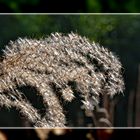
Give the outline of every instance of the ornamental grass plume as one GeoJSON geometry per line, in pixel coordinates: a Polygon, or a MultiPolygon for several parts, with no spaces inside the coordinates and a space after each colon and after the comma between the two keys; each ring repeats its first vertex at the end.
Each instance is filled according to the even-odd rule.
{"type": "Polygon", "coordinates": [[[99,94],[108,94],[112,96],[116,93],[123,92],[124,84],[122,76],[121,71],[122,66],[117,57],[111,52],[109,50],[99,46],[98,44],[92,43],[86,38],[73,33],[67,35],[63,35],[59,33],[55,33],[45,38],[39,40],[35,39],[20,38],[14,42],[11,41],[4,51],[3,59],[0,65],[0,105],[8,107],[8,108],[15,107],[36,127],[64,127],[66,124],[66,120],[63,108],[61,103],[58,97],[59,95],[65,101],[71,102],[75,97],[75,92],[79,93],[81,97],[81,101],[85,109],[92,110],[99,103],[99,94]],[[46,108],[46,112],[44,116],[41,115],[36,108],[34,108],[30,102],[25,97],[24,93],[23,93],[17,89],[21,86],[30,86],[35,87],[39,94],[43,99],[43,103],[46,108]]]}

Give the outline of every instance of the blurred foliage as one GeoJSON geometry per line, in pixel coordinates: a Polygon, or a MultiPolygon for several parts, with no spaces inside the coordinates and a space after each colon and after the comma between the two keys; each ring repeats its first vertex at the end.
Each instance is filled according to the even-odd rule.
{"type": "Polygon", "coordinates": [[[88,0],[86,1],[88,12],[100,12],[102,7],[101,8],[101,4],[99,0],[88,0]]]}
{"type": "Polygon", "coordinates": [[[31,6],[34,6],[38,4],[39,2],[39,0],[29,0],[31,1],[27,0],[1,0],[0,2],[5,5],[10,9],[14,11],[15,12],[21,12],[21,8],[20,10],[21,6],[22,5],[26,5],[27,4],[31,6]]]}
{"type": "MultiPolygon", "coordinates": [[[[120,57],[122,63],[124,68],[124,76],[126,85],[126,89],[124,93],[125,97],[121,97],[116,108],[115,115],[115,126],[127,126],[127,119],[128,103],[127,99],[129,95],[130,90],[135,88],[137,81],[137,68],[140,61],[140,38],[139,40],[140,32],[140,16],[136,15],[78,15],[22,15],[1,15],[0,18],[0,50],[2,50],[6,44],[7,45],[10,40],[15,40],[19,37],[37,38],[41,38],[46,36],[53,32],[58,32],[67,33],[72,31],[80,34],[80,35],[88,37],[89,39],[99,43],[105,47],[109,48],[111,51],[115,52],[116,55],[120,57]]],[[[17,124],[18,123],[14,117],[9,118],[9,114],[0,113],[0,126],[4,125],[9,123],[12,127],[13,126],[12,122],[13,118],[17,124]]]]}
{"type": "Polygon", "coordinates": [[[87,140],[118,140],[128,139],[139,140],[140,135],[140,131],[139,129],[2,129],[0,131],[1,140],[18,140],[22,138],[28,140],[70,140],[74,139],[87,140]],[[41,133],[41,131],[44,132],[42,131],[46,132],[46,136],[44,137],[41,133]],[[38,130],[38,131],[40,130],[40,134],[41,136],[40,138],[36,132],[38,130]]]}
{"type": "Polygon", "coordinates": [[[109,13],[113,12],[117,13],[132,12],[137,13],[135,12],[140,12],[140,6],[139,8],[140,2],[139,0],[71,0],[67,1],[61,0],[57,1],[53,0],[0,0],[0,12],[41,12],[45,13],[48,12],[52,12],[50,13],[57,12],[80,12],[84,13],[88,12],[95,13],[105,12],[109,13]]]}

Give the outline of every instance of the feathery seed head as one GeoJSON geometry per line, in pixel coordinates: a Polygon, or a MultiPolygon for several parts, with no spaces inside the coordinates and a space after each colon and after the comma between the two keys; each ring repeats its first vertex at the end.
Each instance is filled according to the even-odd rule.
{"type": "Polygon", "coordinates": [[[58,94],[61,94],[62,98],[67,101],[72,101],[75,96],[75,92],[81,94],[83,104],[86,109],[92,110],[94,106],[98,105],[99,99],[99,94],[105,94],[114,95],[115,93],[122,92],[124,88],[124,84],[122,76],[121,71],[122,66],[117,57],[107,49],[98,45],[99,44],[92,43],[86,38],[73,33],[68,34],[67,36],[57,33],[56,33],[46,38],[38,40],[34,39],[23,39],[19,38],[17,41],[13,42],[11,41],[4,51],[4,59],[0,65],[0,104],[9,107],[15,106],[32,122],[37,126],[52,127],[59,127],[64,126],[66,122],[65,117],[63,113],[63,109],[57,97],[58,94]],[[29,102],[22,99],[22,96],[16,96],[22,94],[24,94],[15,89],[19,86],[25,85],[34,86],[42,97],[46,106],[46,115],[42,118],[38,112],[29,102]],[[5,91],[10,93],[8,94],[4,94],[5,91]]]}

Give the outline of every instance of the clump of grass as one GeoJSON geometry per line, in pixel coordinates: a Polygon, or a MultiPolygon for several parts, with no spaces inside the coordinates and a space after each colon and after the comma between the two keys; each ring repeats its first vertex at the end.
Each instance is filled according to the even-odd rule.
{"type": "Polygon", "coordinates": [[[124,84],[122,76],[121,71],[122,66],[118,58],[111,52],[109,50],[99,46],[98,44],[92,43],[86,38],[73,33],[66,35],[56,33],[52,34],[46,38],[38,40],[34,39],[20,38],[14,42],[11,41],[4,51],[3,60],[0,65],[0,105],[8,107],[8,108],[15,107],[36,127],[64,127],[66,123],[64,112],[61,102],[59,100],[58,96],[62,97],[66,101],[71,102],[75,97],[75,91],[79,93],[81,97],[81,101],[85,109],[92,110],[99,103],[99,94],[108,94],[112,96],[116,93],[123,92],[124,84]],[[39,95],[43,97],[43,103],[46,108],[46,112],[44,116],[41,116],[36,108],[34,108],[30,102],[24,97],[24,93],[20,92],[17,87],[24,86],[26,85],[36,87],[39,95]]]}

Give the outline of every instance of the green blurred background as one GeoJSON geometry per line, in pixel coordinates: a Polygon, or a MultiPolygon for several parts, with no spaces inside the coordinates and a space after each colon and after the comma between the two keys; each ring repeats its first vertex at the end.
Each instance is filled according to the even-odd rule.
{"type": "MultiPolygon", "coordinates": [[[[103,46],[110,49],[112,51],[119,57],[123,65],[124,71],[125,88],[124,95],[121,94],[114,97],[115,102],[114,106],[110,106],[107,111],[109,111],[111,107],[114,108],[114,113],[109,115],[113,117],[113,126],[121,127],[132,126],[140,126],[139,118],[140,116],[140,111],[137,109],[140,108],[140,96],[139,98],[140,91],[139,86],[140,82],[140,70],[138,71],[140,64],[140,15],[72,15],[27,15],[0,15],[0,53],[2,56],[2,49],[7,45],[10,40],[14,41],[19,37],[36,38],[45,37],[53,32],[57,32],[66,33],[75,32],[83,36],[87,37],[92,41],[98,42],[103,46]]],[[[1,108],[0,113],[0,126],[19,126],[18,121],[19,114],[12,111],[4,109],[6,108],[1,108]]],[[[72,117],[75,121],[74,115],[77,113],[73,113],[72,117]]],[[[73,121],[73,125],[77,126],[76,125],[73,121]]]]}
{"type": "Polygon", "coordinates": [[[52,0],[0,0],[0,12],[45,12],[43,13],[49,12],[53,12],[51,13],[58,12],[83,12],[81,13],[90,12],[105,12],[109,13],[116,12],[120,13],[127,12],[140,12],[140,1],[138,0],[58,0],[60,1],[52,0]]]}

